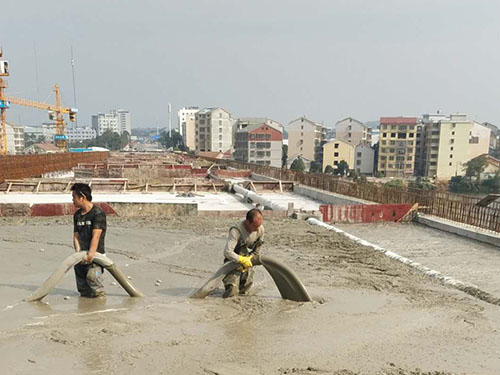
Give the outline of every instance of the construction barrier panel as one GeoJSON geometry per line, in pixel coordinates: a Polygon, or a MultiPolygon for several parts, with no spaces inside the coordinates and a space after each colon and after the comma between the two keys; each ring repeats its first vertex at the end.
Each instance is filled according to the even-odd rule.
{"type": "Polygon", "coordinates": [[[412,204],[382,204],[380,205],[321,205],[320,210],[323,218],[323,222],[334,223],[371,223],[380,221],[391,222],[398,222],[409,212],[412,207],[412,204]]]}
{"type": "Polygon", "coordinates": [[[73,153],[68,152],[64,153],[45,154],[29,155],[10,155],[0,156],[0,183],[10,179],[21,179],[38,176],[51,172],[69,170],[81,163],[89,163],[107,159],[109,156],[109,152],[95,152],[73,153]]]}

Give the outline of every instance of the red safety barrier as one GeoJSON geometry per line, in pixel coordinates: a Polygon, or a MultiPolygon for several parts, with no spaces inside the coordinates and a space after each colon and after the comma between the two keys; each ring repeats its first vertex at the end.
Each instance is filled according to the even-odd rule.
{"type": "Polygon", "coordinates": [[[400,220],[409,212],[412,207],[412,204],[382,204],[378,205],[320,205],[320,211],[322,214],[324,222],[339,223],[369,223],[381,221],[392,222],[396,222],[400,220]]]}
{"type": "MultiPolygon", "coordinates": [[[[72,203],[61,203],[63,204],[55,203],[49,203],[47,204],[33,204],[30,208],[30,216],[56,216],[73,215],[76,209],[72,203]]],[[[95,205],[99,207],[108,215],[115,215],[116,213],[114,209],[107,203],[97,202],[95,205]]]]}

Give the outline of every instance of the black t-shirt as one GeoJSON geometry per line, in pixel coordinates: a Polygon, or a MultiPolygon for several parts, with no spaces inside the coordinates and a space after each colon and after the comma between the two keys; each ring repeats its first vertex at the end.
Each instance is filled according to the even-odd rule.
{"type": "Polygon", "coordinates": [[[90,247],[92,236],[92,231],[95,229],[102,229],[102,233],[99,240],[97,252],[104,254],[105,250],[104,244],[106,229],[106,214],[102,209],[95,205],[93,205],[92,209],[84,215],[82,213],[82,208],[75,212],[74,217],[74,232],[78,233],[79,243],[82,251],[87,251],[90,247]]]}

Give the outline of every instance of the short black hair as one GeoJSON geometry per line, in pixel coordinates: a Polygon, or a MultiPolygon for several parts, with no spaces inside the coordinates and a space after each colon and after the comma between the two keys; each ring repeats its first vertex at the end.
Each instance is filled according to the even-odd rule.
{"type": "Polygon", "coordinates": [[[92,201],[91,189],[89,185],[84,183],[76,183],[72,185],[71,190],[75,192],[76,194],[80,196],[84,196],[88,201],[92,201]]]}
{"type": "Polygon", "coordinates": [[[252,208],[254,209],[249,210],[246,215],[246,220],[249,222],[253,222],[255,217],[258,215],[262,216],[262,212],[258,209],[256,208],[252,208]]]}

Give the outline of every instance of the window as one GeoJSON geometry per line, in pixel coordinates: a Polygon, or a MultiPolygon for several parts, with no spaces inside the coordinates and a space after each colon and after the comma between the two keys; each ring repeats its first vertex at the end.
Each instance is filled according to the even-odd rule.
{"type": "Polygon", "coordinates": [[[449,162],[449,166],[452,166],[452,162],[449,162]]]}
{"type": "Polygon", "coordinates": [[[361,160],[357,160],[356,163],[356,165],[361,165],[361,160]]]}
{"type": "Polygon", "coordinates": [[[453,156],[454,155],[450,154],[450,158],[453,158],[453,156]]]}
{"type": "Polygon", "coordinates": [[[334,165],[338,165],[338,161],[334,161],[334,165]]]}
{"type": "Polygon", "coordinates": [[[412,156],[407,156],[407,161],[412,161],[412,156]]]}
{"type": "Polygon", "coordinates": [[[222,135],[219,135],[219,140],[222,140],[222,135]]]}
{"type": "Polygon", "coordinates": [[[396,137],[396,133],[391,133],[391,137],[396,137]]]}
{"type": "Polygon", "coordinates": [[[360,153],[359,151],[357,154],[357,157],[361,157],[362,155],[361,151],[360,153]]]}
{"type": "Polygon", "coordinates": [[[395,158],[392,154],[390,157],[389,155],[389,160],[393,161],[395,158]]]}
{"type": "Polygon", "coordinates": [[[450,148],[450,151],[453,151],[454,149],[454,147],[452,145],[450,148]]]}
{"type": "Polygon", "coordinates": [[[303,137],[303,132],[301,132],[301,137],[303,137]]]}
{"type": "Polygon", "coordinates": [[[382,148],[381,151],[382,153],[386,153],[387,152],[387,148],[382,148]]]}
{"type": "Polygon", "coordinates": [[[271,156],[271,152],[270,151],[266,151],[266,156],[270,157],[271,156]]]}
{"type": "Polygon", "coordinates": [[[387,137],[387,133],[383,133],[383,135],[382,133],[383,137],[387,137]]]}
{"type": "Polygon", "coordinates": [[[381,166],[381,168],[385,168],[386,164],[384,163],[382,163],[381,166]]]}
{"type": "Polygon", "coordinates": [[[409,138],[414,138],[414,133],[410,133],[408,134],[409,138]]]}
{"type": "Polygon", "coordinates": [[[406,133],[398,133],[397,138],[400,139],[406,139],[407,137],[406,138],[406,133]]]}
{"type": "Polygon", "coordinates": [[[385,156],[381,156],[381,160],[384,160],[385,161],[387,157],[385,156]]]}
{"type": "Polygon", "coordinates": [[[451,131],[453,132],[450,134],[455,135],[455,131],[451,131]]]}
{"type": "Polygon", "coordinates": [[[394,148],[390,148],[389,151],[390,153],[394,153],[395,151],[395,149],[394,148]]]}
{"type": "Polygon", "coordinates": [[[393,164],[388,164],[388,168],[393,168],[393,164]]]}
{"type": "Polygon", "coordinates": [[[334,146],[335,149],[338,149],[339,148],[339,144],[337,143],[335,143],[334,146]]]}
{"type": "Polygon", "coordinates": [[[412,168],[412,164],[407,164],[406,167],[407,169],[411,169],[412,168]]]}
{"type": "Polygon", "coordinates": [[[396,142],[393,140],[391,140],[390,143],[390,145],[395,145],[396,142]]]}
{"type": "Polygon", "coordinates": [[[450,139],[450,144],[454,144],[454,139],[450,139]]]}
{"type": "Polygon", "coordinates": [[[219,113],[219,118],[222,118],[222,113],[219,113]]]}
{"type": "Polygon", "coordinates": [[[384,140],[382,140],[381,143],[382,145],[386,145],[386,141],[384,140]]]}
{"type": "Polygon", "coordinates": [[[302,131],[304,128],[304,126],[302,124],[301,127],[302,131]]]}
{"type": "Polygon", "coordinates": [[[338,152],[334,152],[334,157],[338,157],[339,155],[339,153],[338,152]]]}
{"type": "Polygon", "coordinates": [[[222,133],[222,128],[220,126],[219,131],[219,133],[222,133]]]}

